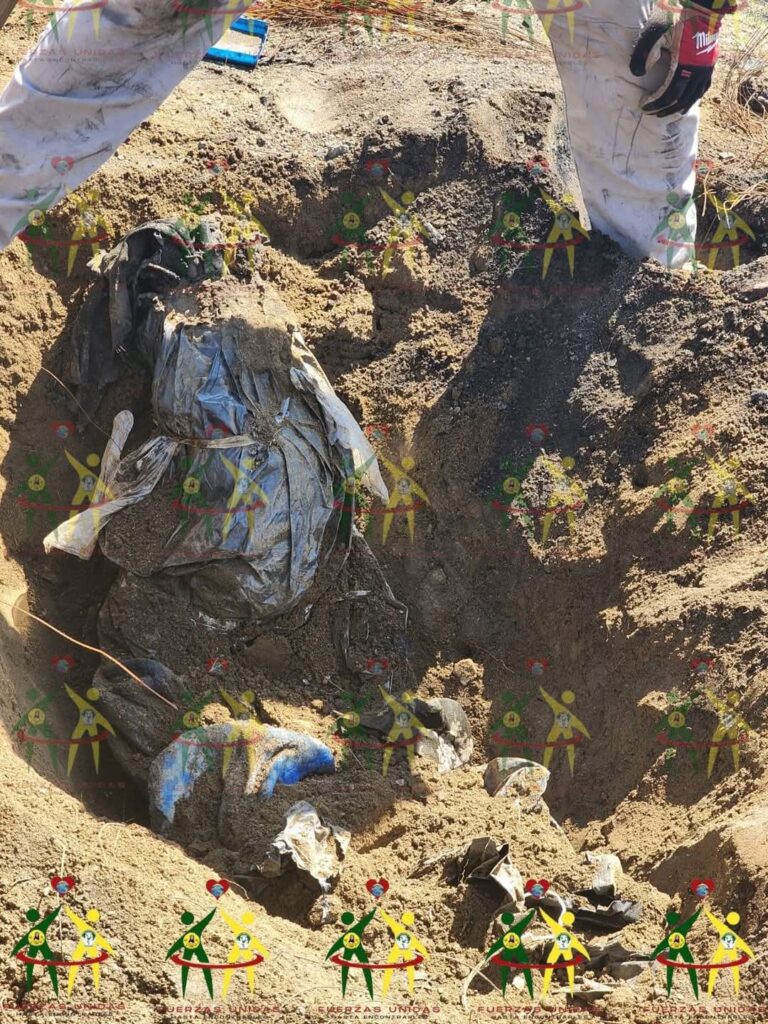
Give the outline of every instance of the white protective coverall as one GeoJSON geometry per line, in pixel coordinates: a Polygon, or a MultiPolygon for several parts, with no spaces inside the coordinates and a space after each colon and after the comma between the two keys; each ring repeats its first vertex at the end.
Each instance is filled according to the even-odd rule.
{"type": "MultiPolygon", "coordinates": [[[[150,116],[223,34],[229,21],[245,12],[249,0],[214,0],[210,6],[203,0],[84,0],[71,4],[57,0],[55,20],[19,65],[0,99],[0,248],[7,246],[15,235],[26,227],[25,216],[43,203],[47,209],[52,192],[60,199],[77,187],[101,165],[142,121],[150,116]],[[222,13],[205,19],[199,11],[208,6],[222,13]]],[[[41,0],[37,0],[34,10],[46,9],[41,0]]]]}
{"type": "MultiPolygon", "coordinates": [[[[229,20],[245,11],[249,0],[214,0],[215,18],[203,18],[201,0],[82,0],[61,12],[20,64],[0,99],[0,249],[27,226],[27,217],[35,208],[46,208],[77,187],[107,159],[143,119],[147,119],[223,33],[229,20]],[[94,26],[94,7],[98,15],[98,38],[94,26]]],[[[675,267],[691,258],[687,246],[681,244],[670,258],[666,242],[658,240],[660,224],[671,209],[667,194],[676,193],[681,208],[690,200],[695,179],[698,104],[687,114],[662,118],[642,113],[639,105],[665,78],[661,61],[645,78],[633,78],[627,65],[638,33],[652,5],[648,0],[585,0],[573,13],[573,40],[566,14],[555,8],[548,27],[564,90],[572,148],[591,225],[609,235],[635,257],[652,256],[675,267]]],[[[695,238],[695,206],[689,203],[685,214],[695,238]]],[[[581,0],[566,0],[565,6],[573,8],[581,0]]],[[[534,0],[544,14],[545,1],[534,0]]]]}
{"type": "MultiPolygon", "coordinates": [[[[652,256],[672,268],[682,266],[694,258],[692,243],[696,234],[696,208],[691,199],[695,182],[700,103],[695,104],[687,114],[659,117],[642,112],[641,103],[663,83],[670,61],[665,54],[645,77],[634,77],[629,70],[630,57],[641,28],[654,5],[648,0],[584,0],[572,17],[573,42],[564,12],[551,18],[549,33],[564,92],[569,136],[583,196],[591,225],[617,241],[624,250],[637,257],[652,256]],[[684,213],[688,228],[679,232],[680,241],[668,246],[669,229],[659,228],[673,208],[684,213]],[[671,205],[668,199],[670,192],[677,197],[671,205]]],[[[543,18],[547,0],[533,0],[543,18]]],[[[574,7],[580,0],[566,0],[564,7],[574,7]]]]}

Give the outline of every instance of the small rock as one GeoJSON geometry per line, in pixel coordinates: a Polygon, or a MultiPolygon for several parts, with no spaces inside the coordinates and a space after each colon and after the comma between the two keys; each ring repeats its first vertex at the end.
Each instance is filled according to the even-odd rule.
{"type": "Polygon", "coordinates": [[[453,673],[458,679],[462,686],[467,687],[482,680],[483,674],[483,668],[471,659],[462,659],[453,666],[453,673]]]}
{"type": "Polygon", "coordinates": [[[617,980],[630,980],[640,975],[645,969],[649,967],[649,962],[641,961],[629,961],[625,962],[609,964],[606,969],[608,974],[613,978],[617,980]]]}
{"type": "Polygon", "coordinates": [[[614,987],[586,980],[572,988],[572,998],[577,1001],[590,1002],[607,997],[614,992],[614,987]]]}
{"type": "Polygon", "coordinates": [[[329,161],[344,155],[349,151],[348,145],[344,143],[339,143],[328,148],[325,155],[325,159],[329,161]]]}
{"type": "Polygon", "coordinates": [[[617,855],[586,851],[585,856],[587,862],[594,865],[595,869],[592,882],[592,887],[597,890],[610,889],[617,891],[623,877],[623,868],[617,855]]]}
{"type": "Polygon", "coordinates": [[[750,395],[750,404],[764,410],[768,409],[768,390],[755,390],[750,395]]]}

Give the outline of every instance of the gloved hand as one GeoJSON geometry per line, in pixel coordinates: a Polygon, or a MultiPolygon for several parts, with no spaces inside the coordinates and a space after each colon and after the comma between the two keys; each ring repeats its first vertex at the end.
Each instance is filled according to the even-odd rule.
{"type": "Polygon", "coordinates": [[[656,7],[641,32],[630,59],[630,70],[634,76],[643,76],[660,57],[662,48],[669,50],[671,57],[669,72],[662,86],[654,92],[642,106],[643,111],[663,117],[686,112],[699,100],[710,87],[718,54],[717,41],[723,16],[737,10],[737,0],[698,0],[685,5],[676,21],[670,12],[656,7]]]}

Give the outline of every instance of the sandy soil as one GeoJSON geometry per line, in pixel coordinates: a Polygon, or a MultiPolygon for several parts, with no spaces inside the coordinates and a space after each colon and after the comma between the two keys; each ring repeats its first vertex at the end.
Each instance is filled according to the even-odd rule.
{"type": "MultiPolygon", "coordinates": [[[[89,183],[113,239],[145,220],[241,203],[247,194],[272,243],[261,256],[261,272],[281,293],[335,387],[370,434],[389,484],[403,467],[424,492],[412,540],[402,513],[384,542],[380,505],[359,523],[395,595],[409,610],[405,643],[385,608],[353,628],[352,672],[338,651],[334,597],[371,582],[371,565],[353,559],[305,624],[301,613],[238,641],[184,631],[183,622],[153,622],[160,660],[188,680],[190,692],[251,689],[262,719],[331,741],[338,715],[358,700],[379,707],[377,662],[399,691],[457,698],[470,718],[476,748],[470,764],[449,774],[397,757],[385,779],[378,759],[347,758],[339,775],[279,788],[269,802],[247,797],[229,827],[190,825],[178,844],[150,832],[145,802],[106,749],[97,779],[84,749],[69,776],[36,748],[30,769],[16,734],[20,715],[47,693],[52,734],[69,737],[76,713],[61,684],[85,694],[99,659],[10,609],[16,603],[90,644],[98,642],[98,613],[117,571],[101,554],[87,563],[41,552],[41,538],[74,501],[78,478],[64,451],[81,461],[102,450],[113,413],[143,393],[133,377],[106,394],[94,425],[69,433],[76,411],[58,381],[68,362],[68,332],[89,279],[83,252],[68,278],[63,262],[18,241],[0,257],[0,539],[0,719],[0,892],[0,992],[3,1020],[105,1015],[119,1022],[198,1018],[211,1010],[201,978],[193,976],[185,1003],[166,951],[182,932],[181,912],[202,916],[214,908],[205,881],[221,876],[234,882],[220,904],[234,916],[250,908],[271,958],[257,969],[254,997],[240,975],[215,1015],[287,1020],[426,1016],[450,1022],[532,1012],[525,991],[510,986],[503,1002],[497,972],[473,981],[462,1005],[462,983],[496,935],[503,890],[454,880],[438,866],[420,873],[423,862],[486,834],[506,843],[523,878],[544,878],[569,896],[591,883],[585,850],[616,853],[625,867],[620,896],[643,903],[643,919],[607,937],[647,956],[662,939],[669,907],[692,911],[691,879],[714,879],[711,907],[720,918],[735,908],[756,961],[742,971],[740,1015],[768,1018],[768,857],[764,851],[768,805],[765,474],[768,403],[766,371],[768,207],[764,118],[736,125],[721,88],[704,105],[701,192],[749,191],[737,209],[755,235],[741,250],[749,275],[731,272],[724,251],[713,273],[684,274],[632,263],[596,233],[576,250],[573,277],[561,251],[542,280],[541,258],[498,243],[504,216],[540,185],[559,198],[577,189],[568,156],[559,85],[542,33],[468,59],[460,48],[412,43],[401,30],[371,43],[365,31],[274,27],[263,65],[252,74],[202,65],[89,183]],[[429,953],[412,1002],[400,977],[386,1001],[369,1004],[359,976],[342,1004],[337,969],[324,961],[347,908],[358,917],[373,906],[364,883],[382,876],[390,882],[381,904],[392,914],[410,910],[429,953]],[[67,902],[81,914],[95,906],[116,955],[104,967],[97,997],[84,970],[70,999],[56,1003],[42,974],[24,1003],[22,966],[9,956],[31,907],[54,908],[53,874],[77,879],[67,902]],[[522,719],[540,754],[553,719],[539,688],[557,697],[570,689],[589,737],[577,746],[573,773],[556,747],[545,808],[525,814],[483,789],[481,765],[500,752],[498,722],[512,702],[523,702],[522,719]],[[326,903],[294,877],[267,886],[253,874],[291,805],[301,798],[353,834],[340,881],[326,903]],[[707,777],[708,744],[718,723],[712,699],[731,695],[749,728],[737,771],[726,744],[707,777]],[[397,249],[388,275],[379,264],[394,222],[380,188],[399,201],[410,191],[421,230],[419,244],[397,249]],[[659,737],[670,709],[681,709],[692,732],[669,761],[659,737]],[[717,511],[724,480],[737,480],[741,520],[717,511]],[[573,505],[572,531],[562,510],[544,538],[546,508],[573,505]],[[211,658],[227,659],[223,677],[210,676],[211,658]]],[[[557,981],[537,1012],[558,1021],[580,1012],[642,1024],[678,1014],[721,1015],[735,1003],[726,977],[700,1005],[677,979],[670,1005],[659,964],[594,1002],[570,1002],[557,981]]],[[[26,17],[17,13],[0,38],[4,75],[27,45],[26,17]]],[[[544,241],[553,215],[540,200],[522,214],[527,240],[544,241]]],[[[233,937],[219,920],[206,935],[211,959],[224,959],[233,937]]],[[[70,238],[76,210],[69,200],[50,219],[57,239],[70,238]]],[[[699,921],[691,941],[697,960],[713,954],[715,935],[699,921]]],[[[152,613],[134,621],[133,653],[141,653],[152,613]]],[[[489,11],[465,14],[496,39],[489,11]]],[[[381,958],[390,947],[379,923],[371,945],[381,958]]],[[[712,238],[711,206],[702,219],[700,244],[712,238]]],[[[148,402],[136,418],[148,430],[148,402]]],[[[74,949],[64,922],[63,952],[74,949]]]]}

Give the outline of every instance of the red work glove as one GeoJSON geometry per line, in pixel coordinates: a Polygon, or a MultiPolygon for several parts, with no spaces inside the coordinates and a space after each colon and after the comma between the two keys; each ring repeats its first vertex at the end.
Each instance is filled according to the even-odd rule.
{"type": "Polygon", "coordinates": [[[669,72],[662,86],[654,92],[642,106],[643,111],[662,117],[685,113],[699,100],[710,87],[718,54],[717,41],[723,16],[736,10],[736,0],[699,0],[685,4],[677,21],[670,12],[656,7],[642,30],[630,59],[630,70],[634,76],[644,76],[651,65],[660,59],[662,49],[667,49],[671,56],[669,72]]]}

